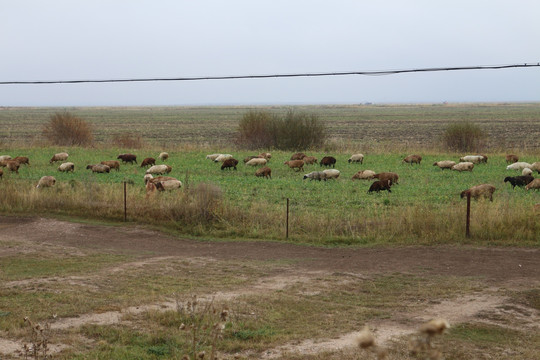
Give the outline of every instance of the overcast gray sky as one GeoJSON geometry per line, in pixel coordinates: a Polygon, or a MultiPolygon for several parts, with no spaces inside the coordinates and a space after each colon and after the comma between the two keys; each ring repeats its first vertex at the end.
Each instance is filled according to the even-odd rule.
{"type": "MultiPolygon", "coordinates": [[[[384,70],[429,67],[536,63],[540,61],[540,0],[451,0],[322,1],[192,0],[92,0],[84,1],[62,0],[0,0],[0,81],[63,80],[207,76],[384,70]]],[[[540,101],[540,68],[390,75],[386,76],[347,76],[316,78],[225,80],[141,83],[50,85],[0,85],[0,106],[173,105],[199,105],[388,103],[540,101]]]]}

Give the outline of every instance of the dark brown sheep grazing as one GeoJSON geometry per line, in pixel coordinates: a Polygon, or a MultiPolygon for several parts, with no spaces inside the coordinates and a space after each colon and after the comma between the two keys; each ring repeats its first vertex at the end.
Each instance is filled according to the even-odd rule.
{"type": "Polygon", "coordinates": [[[406,157],[405,157],[402,162],[411,164],[412,165],[413,163],[420,164],[422,159],[422,157],[418,155],[410,155],[406,157]]]}
{"type": "Polygon", "coordinates": [[[292,160],[284,162],[284,164],[289,166],[292,169],[299,169],[296,171],[301,171],[305,170],[303,168],[304,164],[303,160],[292,160]]]}
{"type": "Polygon", "coordinates": [[[265,167],[258,169],[255,174],[256,177],[260,177],[271,178],[271,169],[268,167],[265,167]]]}
{"type": "Polygon", "coordinates": [[[381,172],[383,173],[379,173],[372,176],[375,178],[377,178],[381,181],[385,181],[390,180],[390,184],[392,185],[394,184],[398,184],[398,180],[399,178],[398,174],[391,172],[381,172]]]}
{"type": "Polygon", "coordinates": [[[221,169],[221,170],[233,168],[234,170],[238,170],[237,169],[236,165],[238,164],[238,160],[237,160],[233,158],[225,160],[222,164],[221,169]]]}
{"type": "Polygon", "coordinates": [[[22,156],[18,156],[11,160],[16,161],[18,161],[22,166],[22,164],[29,165],[29,158],[27,157],[22,156]]]}
{"type": "Polygon", "coordinates": [[[391,192],[390,188],[391,186],[391,181],[389,180],[382,181],[380,180],[373,183],[372,183],[368,191],[368,194],[375,191],[376,192],[384,191],[385,190],[389,192],[391,192]]]}
{"type": "Polygon", "coordinates": [[[332,166],[334,168],[337,161],[334,157],[330,156],[326,156],[321,159],[320,164],[321,168],[323,166],[328,166],[328,167],[332,166]]]}
{"type": "Polygon", "coordinates": [[[300,153],[296,153],[292,155],[290,160],[302,160],[305,156],[306,158],[306,154],[305,154],[301,152],[300,153]]]}
{"type": "Polygon", "coordinates": [[[485,198],[489,198],[491,202],[492,200],[493,202],[493,194],[496,189],[493,185],[487,184],[482,184],[470,188],[461,192],[460,197],[463,198],[467,197],[467,194],[471,193],[470,194],[473,199],[485,198]]]}
{"type": "Polygon", "coordinates": [[[111,160],[107,161],[101,161],[101,164],[109,166],[110,169],[114,169],[117,171],[121,170],[120,169],[120,164],[118,161],[114,160],[111,160]]]}
{"type": "Polygon", "coordinates": [[[149,157],[143,160],[140,167],[145,167],[155,165],[155,161],[157,161],[153,158],[149,157]]]}
{"type": "Polygon", "coordinates": [[[122,160],[123,163],[128,163],[128,162],[132,164],[135,163],[137,163],[136,156],[137,155],[131,154],[121,154],[116,158],[122,160]]]}
{"type": "Polygon", "coordinates": [[[525,176],[510,177],[506,177],[504,180],[505,183],[509,181],[513,189],[517,186],[519,187],[523,187],[527,185],[534,180],[534,177],[530,175],[523,175],[525,176]]]}
{"type": "Polygon", "coordinates": [[[506,163],[515,163],[519,161],[519,157],[516,155],[512,154],[508,154],[507,156],[506,154],[506,163]]]}
{"type": "Polygon", "coordinates": [[[10,160],[6,162],[7,169],[18,174],[18,172],[20,165],[18,161],[10,160]]]}
{"type": "Polygon", "coordinates": [[[3,175],[3,171],[1,167],[0,169],[0,177],[1,179],[3,175]]]}
{"type": "Polygon", "coordinates": [[[318,164],[317,159],[317,158],[312,156],[307,156],[302,159],[306,165],[318,164]]]}

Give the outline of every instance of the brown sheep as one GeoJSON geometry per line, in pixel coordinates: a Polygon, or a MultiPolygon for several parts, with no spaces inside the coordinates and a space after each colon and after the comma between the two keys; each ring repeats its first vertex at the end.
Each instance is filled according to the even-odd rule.
{"type": "Polygon", "coordinates": [[[535,179],[526,186],[526,190],[532,190],[530,189],[539,190],[540,188],[540,178],[536,178],[538,179],[535,179]]]}
{"type": "Polygon", "coordinates": [[[434,163],[433,166],[437,166],[441,169],[443,170],[446,169],[452,169],[453,166],[456,165],[456,162],[449,160],[442,160],[444,161],[439,161],[434,163]]]}
{"type": "Polygon", "coordinates": [[[3,175],[3,171],[1,167],[0,169],[0,177],[1,179],[3,175]]]}
{"type": "Polygon", "coordinates": [[[148,197],[154,194],[155,194],[156,190],[156,185],[151,181],[147,181],[145,185],[146,193],[146,197],[148,197]]]}
{"type": "Polygon", "coordinates": [[[506,163],[515,163],[519,161],[519,157],[517,155],[511,154],[507,154],[506,157],[506,163]]]}
{"type": "Polygon", "coordinates": [[[24,165],[29,165],[29,158],[27,157],[22,156],[18,156],[13,159],[13,161],[18,161],[20,165],[26,164],[24,165]]]}
{"type": "Polygon", "coordinates": [[[352,180],[357,180],[355,179],[362,180],[369,180],[374,178],[375,172],[371,170],[362,170],[353,175],[352,180]]]}
{"type": "Polygon", "coordinates": [[[330,156],[326,156],[321,159],[320,163],[319,163],[321,167],[324,166],[331,166],[334,168],[337,161],[334,157],[330,156]]]}
{"type": "Polygon", "coordinates": [[[482,163],[487,163],[488,161],[488,156],[484,154],[482,154],[478,155],[482,157],[479,162],[482,163]]]}
{"type": "Polygon", "coordinates": [[[116,158],[122,160],[123,163],[128,163],[128,162],[132,164],[135,163],[137,163],[136,156],[137,155],[131,154],[121,154],[116,158]]]}
{"type": "Polygon", "coordinates": [[[299,169],[296,171],[301,171],[305,170],[303,168],[304,164],[303,160],[292,160],[284,162],[284,164],[289,166],[292,169],[299,169]]]}
{"type": "Polygon", "coordinates": [[[376,192],[384,191],[385,190],[389,192],[390,194],[391,190],[390,188],[391,186],[391,181],[389,180],[382,181],[380,180],[372,183],[367,193],[376,192]]]}
{"type": "Polygon", "coordinates": [[[306,154],[305,154],[301,152],[300,153],[296,153],[292,155],[290,160],[302,160],[305,156],[306,158],[306,154]]]}
{"type": "Polygon", "coordinates": [[[316,157],[311,156],[307,156],[302,159],[306,165],[308,165],[317,164],[318,162],[316,157]]]}
{"type": "Polygon", "coordinates": [[[264,152],[264,153],[259,154],[259,157],[265,158],[268,162],[272,157],[271,153],[264,152]]]}
{"type": "Polygon", "coordinates": [[[18,172],[20,165],[18,161],[10,160],[8,160],[6,164],[8,170],[9,170],[18,174],[18,172]]]}
{"type": "Polygon", "coordinates": [[[221,170],[233,168],[234,170],[238,170],[237,169],[236,165],[238,164],[238,160],[237,160],[233,158],[225,160],[222,164],[221,169],[221,170]]]}
{"type": "Polygon", "coordinates": [[[243,162],[246,163],[255,158],[261,158],[261,156],[258,156],[253,155],[249,156],[246,156],[248,157],[244,158],[243,162]]]}
{"type": "Polygon", "coordinates": [[[100,164],[109,166],[111,168],[109,169],[114,169],[117,171],[121,170],[120,169],[120,164],[118,161],[114,160],[111,160],[107,161],[101,161],[101,163],[100,164]]]}
{"type": "Polygon", "coordinates": [[[144,167],[151,166],[155,165],[156,160],[154,158],[150,157],[148,157],[143,160],[140,166],[140,167],[144,167]]]}
{"type": "Polygon", "coordinates": [[[493,202],[493,194],[496,189],[493,185],[489,184],[483,184],[475,186],[461,192],[460,197],[462,198],[466,198],[468,194],[470,194],[471,198],[475,199],[484,198],[489,198],[491,202],[492,200],[493,202]]]}
{"type": "Polygon", "coordinates": [[[389,172],[381,172],[383,173],[379,173],[372,176],[375,178],[377,178],[381,181],[390,181],[390,185],[397,184],[398,184],[398,181],[399,177],[397,173],[389,172]]]}
{"type": "Polygon", "coordinates": [[[414,162],[415,163],[420,165],[422,158],[421,156],[417,155],[410,155],[406,157],[401,161],[404,163],[409,163],[411,166],[414,162]]]}
{"type": "Polygon", "coordinates": [[[271,169],[268,167],[264,167],[259,169],[255,172],[255,176],[258,177],[263,177],[272,179],[271,178],[271,169]]]}

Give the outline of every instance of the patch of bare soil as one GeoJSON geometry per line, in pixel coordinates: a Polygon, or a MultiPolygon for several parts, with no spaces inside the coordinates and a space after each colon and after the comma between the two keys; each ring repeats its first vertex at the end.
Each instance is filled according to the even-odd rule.
{"type": "MultiPolygon", "coordinates": [[[[227,292],[208,294],[208,298],[219,300],[230,300],[241,296],[281,290],[298,283],[309,283],[318,277],[338,272],[362,277],[378,274],[406,273],[424,276],[440,275],[469,276],[483,278],[490,288],[484,292],[431,305],[420,313],[397,314],[392,320],[370,324],[379,342],[383,344],[414,332],[418,325],[434,317],[444,317],[452,324],[468,321],[479,321],[511,327],[517,322],[538,329],[540,318],[536,310],[510,303],[498,290],[506,288],[525,288],[540,285],[540,250],[516,248],[485,248],[454,246],[341,249],[318,248],[275,242],[252,242],[244,241],[210,242],[177,238],[136,226],[113,227],[82,224],[42,218],[0,217],[0,243],[17,244],[18,249],[41,247],[52,249],[59,249],[65,253],[74,254],[93,250],[113,253],[137,255],[137,261],[107,269],[113,272],[171,259],[181,259],[206,262],[224,260],[289,260],[286,271],[277,275],[260,279],[258,283],[248,288],[227,292]]],[[[83,314],[77,318],[57,319],[51,323],[51,329],[65,329],[88,324],[112,324],[122,322],[125,314],[135,314],[150,310],[176,309],[176,302],[172,299],[163,303],[127,308],[122,310],[96,314],[83,314]]],[[[334,339],[306,340],[300,343],[290,344],[266,351],[264,358],[275,358],[291,352],[314,353],[353,346],[357,333],[350,333],[334,339]]],[[[11,340],[0,338],[0,354],[12,354],[21,347],[11,340]]],[[[56,281],[60,279],[42,279],[5,282],[1,286],[33,285],[37,282],[56,281]]],[[[90,283],[88,276],[61,278],[75,284],[90,283]]],[[[0,248],[0,258],[13,255],[13,248],[0,248]]]]}

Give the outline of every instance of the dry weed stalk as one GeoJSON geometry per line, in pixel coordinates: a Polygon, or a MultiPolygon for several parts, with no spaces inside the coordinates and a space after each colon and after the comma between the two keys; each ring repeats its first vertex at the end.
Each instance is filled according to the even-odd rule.
{"type": "Polygon", "coordinates": [[[50,328],[50,324],[46,321],[44,325],[38,323],[34,324],[28,317],[24,317],[24,321],[28,326],[30,330],[30,344],[24,343],[22,352],[25,359],[33,359],[40,360],[49,359],[48,349],[50,328]]]}

